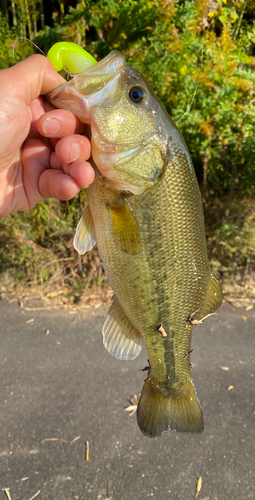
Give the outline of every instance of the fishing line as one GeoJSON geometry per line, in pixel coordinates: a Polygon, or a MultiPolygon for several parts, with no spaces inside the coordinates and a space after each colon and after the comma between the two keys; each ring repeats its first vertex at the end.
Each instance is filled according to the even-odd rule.
{"type": "Polygon", "coordinates": [[[20,39],[26,40],[36,47],[45,57],[46,55],[41,48],[34,43],[34,42],[29,39],[25,37],[21,36],[22,37],[18,37],[15,41],[13,45],[13,58],[15,62],[16,65],[17,61],[15,55],[15,45],[17,41],[22,40],[20,39]]]}
{"type": "MultiPolygon", "coordinates": [[[[200,76],[203,68],[204,60],[204,49],[205,41],[203,40],[201,51],[201,58],[200,69],[198,77],[198,79],[194,92],[193,96],[190,103],[187,106],[186,110],[182,116],[176,123],[177,124],[183,119],[186,114],[190,111],[195,98],[200,81],[200,76]]],[[[215,13],[222,7],[222,0],[219,5],[213,14],[214,14],[212,19],[207,28],[205,32],[206,35],[208,32],[214,20],[215,13]]]]}
{"type": "MultiPolygon", "coordinates": [[[[14,42],[13,47],[13,58],[15,62],[16,65],[17,61],[15,57],[15,46],[16,42],[22,39],[27,41],[34,45],[46,58],[47,56],[42,49],[38,46],[32,41],[26,37],[20,36],[22,37],[18,37],[14,42]]],[[[73,77],[74,76],[69,70],[64,67],[62,69],[67,75],[67,79],[69,79],[73,77]]]]}

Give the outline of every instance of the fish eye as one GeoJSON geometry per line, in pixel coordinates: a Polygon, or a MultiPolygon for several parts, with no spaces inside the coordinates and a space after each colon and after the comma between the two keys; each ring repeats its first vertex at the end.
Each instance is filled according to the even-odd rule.
{"type": "Polygon", "coordinates": [[[135,103],[139,103],[143,101],[145,96],[145,92],[144,91],[141,87],[135,86],[136,87],[132,87],[129,92],[129,97],[131,101],[135,103]]]}

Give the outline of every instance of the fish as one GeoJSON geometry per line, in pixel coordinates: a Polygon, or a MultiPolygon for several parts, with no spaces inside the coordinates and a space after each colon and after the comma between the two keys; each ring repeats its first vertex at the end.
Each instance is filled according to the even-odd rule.
{"type": "Polygon", "coordinates": [[[181,432],[200,433],[204,427],[203,415],[191,373],[190,362],[192,327],[220,306],[222,299],[221,287],[210,269],[207,252],[201,195],[193,165],[185,140],[144,77],[127,63],[124,56],[119,51],[113,51],[98,63],[51,92],[47,98],[55,107],[69,109],[83,122],[90,126],[92,151],[91,163],[95,171],[95,179],[87,190],[88,204],[78,225],[73,245],[81,255],[91,250],[96,243],[108,279],[114,293],[113,300],[103,327],[103,343],[110,354],[121,360],[133,359],[141,352],[143,342],[147,351],[149,362],[147,377],[143,386],[137,409],[137,422],[143,434],[149,437],[156,437],[171,429],[181,432]]]}

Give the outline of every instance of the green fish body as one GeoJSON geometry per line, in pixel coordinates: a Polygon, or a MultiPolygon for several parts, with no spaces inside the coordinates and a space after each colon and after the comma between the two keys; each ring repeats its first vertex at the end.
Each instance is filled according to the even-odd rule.
{"type": "Polygon", "coordinates": [[[91,124],[92,136],[92,155],[96,174],[94,182],[88,189],[88,207],[78,226],[74,245],[80,253],[88,251],[96,241],[107,277],[114,291],[114,298],[103,328],[104,345],[110,353],[120,359],[133,359],[139,354],[143,340],[147,350],[150,364],[137,409],[138,425],[144,434],[151,437],[157,436],[170,429],[185,432],[201,432],[203,428],[203,417],[190,371],[190,359],[192,325],[214,311],[222,303],[220,286],[210,270],[207,254],[201,196],[191,159],[182,136],[142,76],[127,65],[121,53],[113,52],[98,64],[78,76],[77,82],[66,84],[52,93],[49,100],[58,107],[67,107],[86,123],[91,124]],[[68,89],[69,101],[65,94],[66,85],[68,89]]]}

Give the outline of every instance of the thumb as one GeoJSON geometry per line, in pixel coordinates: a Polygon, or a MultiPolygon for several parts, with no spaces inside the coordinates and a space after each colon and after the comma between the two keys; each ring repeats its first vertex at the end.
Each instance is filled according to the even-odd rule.
{"type": "Polygon", "coordinates": [[[41,55],[33,55],[15,65],[10,68],[1,71],[1,91],[6,86],[8,93],[16,97],[20,97],[27,105],[39,96],[49,92],[58,86],[65,82],[65,81],[55,70],[47,58],[41,55]]]}

